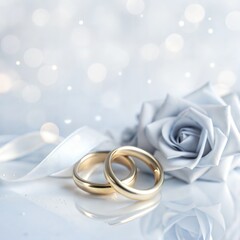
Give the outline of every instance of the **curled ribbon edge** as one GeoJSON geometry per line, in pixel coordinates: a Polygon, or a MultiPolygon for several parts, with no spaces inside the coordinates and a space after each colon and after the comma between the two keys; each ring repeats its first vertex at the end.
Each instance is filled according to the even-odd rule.
{"type": "MultiPolygon", "coordinates": [[[[114,142],[110,137],[99,132],[86,126],[78,129],[71,134],[62,141],[44,158],[39,162],[29,171],[22,176],[19,177],[16,173],[15,176],[9,173],[13,170],[12,169],[6,168],[4,176],[0,176],[0,180],[4,182],[13,182],[28,181],[38,179],[49,176],[62,177],[68,177],[72,176],[72,166],[81,158],[88,153],[99,147],[103,144],[114,142]]],[[[45,145],[50,144],[45,142],[41,137],[39,132],[33,132],[16,138],[7,143],[0,147],[0,162],[9,162],[17,159],[21,157],[26,156],[31,153],[39,149],[45,145]]],[[[17,169],[15,169],[16,172],[17,173],[17,169]]]]}

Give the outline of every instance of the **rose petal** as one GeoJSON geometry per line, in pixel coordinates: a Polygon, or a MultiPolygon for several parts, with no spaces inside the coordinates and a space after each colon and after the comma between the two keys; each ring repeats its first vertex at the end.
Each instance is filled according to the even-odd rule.
{"type": "Polygon", "coordinates": [[[203,157],[207,155],[212,150],[208,140],[207,136],[204,135],[208,135],[208,133],[204,128],[201,133],[197,148],[197,152],[200,152],[203,147],[203,153],[202,155],[203,157]]]}
{"type": "Polygon", "coordinates": [[[121,141],[122,145],[127,145],[136,146],[137,144],[137,134],[136,134],[137,132],[136,127],[134,128],[127,128],[123,131],[122,136],[122,137],[121,141]]]}
{"type": "Polygon", "coordinates": [[[159,109],[156,113],[154,120],[155,121],[168,117],[172,117],[176,116],[183,111],[188,108],[192,107],[199,110],[200,111],[202,111],[200,107],[192,103],[181,98],[174,97],[170,95],[168,95],[163,103],[159,109]]]}
{"type": "Polygon", "coordinates": [[[238,126],[240,125],[239,116],[240,118],[239,105],[239,99],[237,95],[236,94],[232,94],[225,97],[224,98],[225,101],[230,103],[231,107],[231,111],[229,114],[228,118],[230,127],[230,131],[228,137],[228,142],[225,150],[223,155],[226,156],[228,156],[234,154],[240,153],[240,134],[238,126]]]}
{"type": "MultiPolygon", "coordinates": [[[[193,182],[202,176],[209,168],[210,167],[200,168],[197,167],[193,169],[184,168],[177,170],[169,172],[168,173],[175,177],[184,181],[188,183],[192,183],[193,182]]],[[[156,153],[155,156],[156,157],[157,157],[156,153]]]]}
{"type": "MultiPolygon", "coordinates": [[[[165,157],[158,154],[158,156],[157,158],[162,165],[163,165],[164,171],[169,172],[171,175],[173,171],[178,170],[183,168],[187,168],[192,169],[197,166],[202,157],[207,139],[207,131],[204,129],[201,134],[200,141],[202,142],[200,150],[198,153],[198,155],[193,159],[188,159],[185,157],[168,158],[169,159],[163,158],[165,157]]],[[[162,146],[160,144],[160,151],[162,146]]],[[[160,153],[159,150],[158,153],[160,153]]]]}
{"type": "MultiPolygon", "coordinates": [[[[198,143],[201,130],[200,129],[200,125],[191,119],[182,117],[184,118],[176,118],[176,119],[172,125],[168,138],[170,137],[171,142],[172,142],[177,149],[179,149],[183,151],[187,151],[196,152],[196,150],[198,143]],[[188,137],[183,141],[181,143],[176,141],[175,139],[178,138],[179,131],[184,131],[188,137]]],[[[167,135],[164,131],[166,130],[163,126],[162,133],[163,137],[167,142],[167,135]]]]}
{"type": "MultiPolygon", "coordinates": [[[[160,135],[162,134],[162,136],[165,141],[169,146],[170,147],[178,151],[188,152],[192,152],[195,153],[194,148],[197,148],[198,141],[198,137],[193,137],[192,139],[191,135],[193,135],[192,130],[189,131],[189,137],[180,143],[176,141],[175,136],[172,135],[177,135],[176,131],[177,132],[180,129],[185,129],[184,126],[190,126],[195,127],[194,124],[196,125],[196,128],[199,127],[196,123],[191,120],[187,119],[181,119],[177,122],[176,123],[176,118],[167,118],[167,120],[162,122],[162,129],[160,135]],[[196,142],[195,147],[193,142],[196,138],[196,142]],[[189,149],[193,149],[192,151],[189,149]]],[[[159,146],[159,144],[156,145],[159,146]]]]}
{"type": "Polygon", "coordinates": [[[156,110],[160,105],[161,107],[161,101],[154,101],[150,102],[147,102],[143,104],[141,112],[139,119],[139,124],[137,134],[137,146],[144,149],[145,150],[151,152],[155,151],[154,150],[153,148],[146,139],[145,131],[145,127],[150,123],[152,122],[156,112],[156,110]]]}
{"type": "Polygon", "coordinates": [[[162,139],[164,138],[161,138],[162,126],[163,126],[165,122],[170,122],[174,119],[170,118],[165,119],[161,120],[155,122],[151,124],[146,127],[146,136],[148,140],[155,149],[161,149],[162,153],[164,154],[165,158],[173,158],[183,156],[188,158],[192,158],[197,156],[197,154],[195,153],[176,150],[171,146],[162,139]]]}
{"type": "MultiPolygon", "coordinates": [[[[199,136],[194,135],[190,135],[188,136],[179,143],[179,147],[181,147],[180,150],[182,150],[192,152],[196,152],[199,140],[199,136]]],[[[189,133],[189,131],[185,131],[187,132],[188,135],[189,133]]]]}
{"type": "Polygon", "coordinates": [[[199,89],[188,95],[183,99],[185,99],[192,102],[196,104],[211,104],[222,105],[226,105],[224,101],[217,95],[213,88],[211,83],[209,82],[199,89]]]}
{"type": "Polygon", "coordinates": [[[240,168],[240,154],[235,154],[237,155],[234,155],[233,163],[232,164],[231,169],[240,168]]]}
{"type": "Polygon", "coordinates": [[[143,128],[148,124],[152,122],[155,116],[157,109],[162,105],[162,101],[150,101],[152,102],[147,102],[143,103],[141,111],[139,118],[139,124],[140,128],[143,128]]]}
{"type": "Polygon", "coordinates": [[[213,123],[211,119],[206,115],[202,113],[195,109],[191,108],[187,109],[178,115],[178,119],[184,118],[188,118],[194,121],[202,127],[202,128],[207,130],[208,134],[208,138],[210,146],[212,147],[214,142],[214,136],[213,123]]]}
{"type": "MultiPolygon", "coordinates": [[[[166,171],[173,176],[183,180],[189,183],[194,181],[199,178],[206,173],[207,170],[221,163],[220,161],[223,150],[227,140],[224,134],[222,134],[220,130],[216,128],[215,132],[216,136],[215,138],[216,140],[214,148],[210,153],[202,158],[201,157],[201,153],[194,161],[190,161],[185,159],[180,158],[168,159],[168,160],[158,151],[155,152],[155,156],[159,161],[162,165],[165,172],[166,171]]],[[[217,177],[217,178],[219,182],[220,177],[217,177]]],[[[206,140],[206,137],[203,133],[203,135],[206,140]]],[[[230,161],[230,165],[231,167],[231,163],[230,161]]],[[[216,179],[214,180],[212,181],[216,181],[216,179]]],[[[223,177],[220,178],[223,179],[223,177]]]]}
{"type": "Polygon", "coordinates": [[[197,157],[198,155],[198,153],[192,152],[182,151],[174,149],[167,144],[166,143],[163,138],[159,138],[159,147],[157,149],[160,151],[162,151],[163,155],[168,159],[182,158],[186,161],[191,161],[197,157]]]}
{"type": "Polygon", "coordinates": [[[228,136],[230,132],[230,122],[231,114],[230,107],[228,106],[203,106],[203,108],[206,112],[208,117],[213,120],[212,121],[214,126],[215,127],[219,128],[222,131],[224,135],[228,136]]]}
{"type": "Polygon", "coordinates": [[[214,128],[214,134],[215,134],[214,138],[215,140],[214,145],[211,151],[205,156],[200,161],[198,166],[201,167],[211,166],[215,166],[219,165],[221,158],[226,146],[227,140],[228,140],[226,136],[224,135],[220,129],[216,128],[214,128]]]}
{"type": "Polygon", "coordinates": [[[237,154],[240,153],[240,134],[236,126],[234,121],[233,120],[231,116],[230,119],[230,125],[231,125],[230,129],[230,133],[228,137],[228,140],[227,145],[224,151],[223,156],[228,156],[233,154],[237,154]]]}
{"type": "Polygon", "coordinates": [[[219,128],[228,139],[226,146],[223,153],[222,152],[223,157],[228,156],[235,154],[240,151],[240,137],[239,132],[233,120],[229,106],[208,106],[204,108],[208,113],[209,117],[211,117],[214,123],[214,126],[219,128]]]}
{"type": "Polygon", "coordinates": [[[203,180],[214,181],[224,181],[226,180],[228,176],[230,171],[231,171],[232,161],[233,163],[234,156],[230,156],[222,159],[221,160],[218,165],[218,166],[212,167],[202,176],[199,178],[203,180]]]}
{"type": "Polygon", "coordinates": [[[240,116],[240,103],[238,95],[234,93],[227,95],[223,97],[223,101],[224,100],[226,104],[230,105],[231,109],[231,113],[233,118],[235,121],[234,121],[238,129],[239,132],[240,130],[240,120],[239,122],[240,116]]]}
{"type": "MultiPolygon", "coordinates": [[[[153,123],[147,126],[146,131],[146,135],[149,141],[154,147],[154,148],[159,149],[163,152],[164,156],[169,159],[170,158],[184,157],[187,158],[196,158],[197,156],[201,157],[202,156],[197,153],[185,151],[180,151],[174,147],[177,147],[170,140],[168,135],[171,130],[171,127],[174,121],[174,118],[165,118],[167,119],[160,120],[153,123]],[[163,140],[161,137],[161,132],[163,135],[163,140]]],[[[204,151],[204,146],[206,146],[206,141],[203,143],[201,140],[200,144],[204,151]]],[[[187,119],[186,122],[189,123],[185,125],[187,125],[194,123],[191,119],[191,121],[187,119]]],[[[181,122],[181,118],[179,121],[181,122]]]]}

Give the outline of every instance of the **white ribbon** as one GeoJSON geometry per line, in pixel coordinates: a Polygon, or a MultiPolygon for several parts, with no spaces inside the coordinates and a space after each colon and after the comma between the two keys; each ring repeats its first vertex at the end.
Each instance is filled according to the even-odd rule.
{"type": "Polygon", "coordinates": [[[22,157],[29,155],[29,154],[38,150],[47,144],[41,136],[40,132],[35,132],[21,136],[7,143],[0,148],[0,167],[2,174],[0,180],[7,181],[27,181],[50,176],[68,177],[72,175],[72,168],[73,164],[85,155],[96,148],[100,147],[101,145],[109,143],[113,145],[113,140],[109,137],[94,130],[88,127],[82,127],[74,132],[60,143],[42,160],[36,163],[34,167],[23,174],[21,172],[22,169],[17,167],[13,168],[13,162],[24,161],[27,163],[22,157]]]}

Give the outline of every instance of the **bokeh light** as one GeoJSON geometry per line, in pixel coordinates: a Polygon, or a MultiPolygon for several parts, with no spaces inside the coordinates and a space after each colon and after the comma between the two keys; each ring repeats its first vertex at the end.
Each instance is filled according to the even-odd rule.
{"type": "Polygon", "coordinates": [[[178,52],[182,49],[184,45],[184,41],[181,35],[174,33],[170,35],[166,38],[165,43],[167,50],[169,50],[171,52],[178,52]]]}
{"type": "Polygon", "coordinates": [[[31,48],[27,50],[26,51],[24,54],[24,61],[27,66],[34,68],[38,67],[42,64],[43,60],[43,55],[42,51],[36,48],[31,48]]]}
{"type": "Polygon", "coordinates": [[[24,87],[22,91],[22,96],[25,101],[31,103],[35,103],[39,101],[41,97],[41,91],[37,86],[33,85],[28,85],[24,87]]]}
{"type": "Polygon", "coordinates": [[[72,119],[65,119],[64,121],[65,125],[66,123],[67,125],[72,123],[72,119]]]}
{"type": "Polygon", "coordinates": [[[0,94],[2,93],[6,93],[11,89],[13,84],[11,79],[9,75],[2,73],[0,73],[0,94]]]}
{"type": "Polygon", "coordinates": [[[178,21],[180,22],[178,23],[180,27],[183,27],[185,25],[184,21],[180,20],[182,21],[178,21]]]}
{"type": "Polygon", "coordinates": [[[217,83],[218,82],[220,84],[222,84],[228,87],[232,87],[236,81],[236,77],[235,73],[229,70],[223,70],[225,71],[221,71],[218,75],[217,83]]]}
{"type": "Polygon", "coordinates": [[[99,63],[95,63],[91,65],[90,65],[87,71],[87,73],[88,77],[91,81],[96,83],[101,82],[105,79],[107,74],[107,70],[105,66],[103,64],[99,63]]]}
{"type": "Polygon", "coordinates": [[[34,11],[32,15],[32,20],[35,25],[39,26],[43,26],[47,24],[49,20],[50,16],[49,17],[49,12],[45,9],[38,9],[34,11]]]}
{"type": "Polygon", "coordinates": [[[129,13],[135,15],[141,14],[144,11],[145,5],[143,0],[127,0],[126,7],[129,13]]]}
{"type": "Polygon", "coordinates": [[[240,10],[236,0],[231,1],[225,0],[220,4],[211,2],[191,1],[174,4],[170,1],[147,1],[143,0],[107,1],[84,1],[62,0],[53,4],[49,1],[33,2],[10,0],[0,0],[0,37],[0,94],[2,105],[1,109],[2,121],[2,133],[20,133],[38,130],[45,121],[56,122],[63,136],[86,124],[92,126],[117,131],[117,135],[127,125],[133,125],[138,111],[142,102],[155,99],[163,98],[167,93],[171,94],[184,95],[209,81],[217,85],[221,94],[229,92],[233,87],[239,90],[240,85],[238,81],[240,22],[240,10]],[[117,118],[112,119],[112,113],[117,118]]]}
{"type": "Polygon", "coordinates": [[[233,11],[231,12],[226,16],[225,23],[228,28],[233,31],[239,31],[240,29],[240,11],[233,11]]]}
{"type": "Polygon", "coordinates": [[[72,31],[71,35],[71,39],[72,43],[78,47],[85,47],[89,45],[91,40],[91,35],[89,29],[83,26],[76,28],[72,31]]]}
{"type": "Polygon", "coordinates": [[[213,62],[212,62],[209,64],[210,68],[215,68],[215,65],[217,65],[213,62]]]}
{"type": "Polygon", "coordinates": [[[58,141],[59,139],[59,129],[57,125],[51,122],[46,122],[48,123],[45,123],[41,126],[40,131],[41,136],[43,140],[47,143],[54,143],[58,141]]]}
{"type": "Polygon", "coordinates": [[[209,34],[213,34],[213,29],[211,28],[209,28],[208,31],[209,34]]]}
{"type": "Polygon", "coordinates": [[[184,15],[186,19],[187,20],[192,23],[198,23],[202,21],[204,19],[205,15],[205,9],[199,4],[190,4],[185,10],[184,15]]]}
{"type": "Polygon", "coordinates": [[[97,115],[96,114],[95,119],[96,122],[100,122],[102,119],[103,118],[99,115],[97,115]]]}
{"type": "Polygon", "coordinates": [[[47,86],[52,85],[56,82],[58,77],[58,73],[57,68],[54,67],[54,70],[52,66],[48,66],[48,65],[46,66],[42,66],[38,71],[38,77],[39,83],[40,81],[43,85],[47,86]]]}
{"type": "Polygon", "coordinates": [[[67,86],[67,90],[70,91],[72,90],[72,86],[68,85],[70,86],[67,86]]]}
{"type": "Polygon", "coordinates": [[[14,54],[18,52],[20,48],[20,41],[18,37],[14,35],[6,35],[6,36],[2,38],[1,43],[1,47],[4,52],[8,54],[14,54]]]}

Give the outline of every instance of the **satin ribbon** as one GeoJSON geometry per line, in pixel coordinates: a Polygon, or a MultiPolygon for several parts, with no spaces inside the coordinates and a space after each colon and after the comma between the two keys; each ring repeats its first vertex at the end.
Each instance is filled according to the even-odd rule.
{"type": "MultiPolygon", "coordinates": [[[[29,170],[23,175],[19,176],[18,172],[21,171],[16,167],[13,171],[11,162],[24,161],[23,157],[35,152],[45,146],[48,145],[41,136],[40,132],[35,132],[18,137],[12,140],[0,147],[0,167],[4,165],[4,171],[0,177],[0,180],[8,182],[21,181],[27,181],[41,178],[49,176],[68,177],[72,176],[72,166],[85,155],[96,148],[100,148],[103,144],[109,148],[113,148],[115,144],[111,138],[88,127],[82,127],[74,132],[63,140],[56,143],[57,146],[44,158],[35,164],[33,168],[29,170]],[[12,172],[16,173],[12,174],[12,172]]],[[[1,138],[4,142],[4,137],[1,138]]]]}

